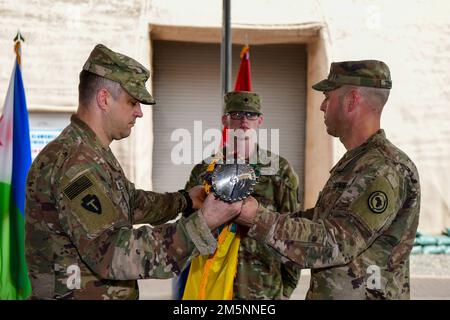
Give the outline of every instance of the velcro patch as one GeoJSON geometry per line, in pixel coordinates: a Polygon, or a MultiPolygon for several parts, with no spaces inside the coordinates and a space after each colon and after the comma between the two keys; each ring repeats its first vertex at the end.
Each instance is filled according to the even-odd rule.
{"type": "Polygon", "coordinates": [[[333,188],[341,189],[345,189],[347,186],[347,182],[334,182],[333,184],[333,188]]]}
{"type": "Polygon", "coordinates": [[[93,238],[112,226],[120,220],[120,213],[102,186],[100,180],[91,172],[84,174],[72,181],[68,181],[64,177],[62,182],[64,195],[68,200],[66,208],[69,212],[79,223],[89,238],[93,238]]]}
{"type": "Polygon", "coordinates": [[[355,200],[351,206],[351,211],[373,232],[379,230],[392,214],[395,214],[396,210],[395,206],[398,195],[398,188],[394,189],[389,181],[384,177],[377,177],[362,194],[355,200]]]}
{"type": "Polygon", "coordinates": [[[102,212],[102,207],[100,202],[98,198],[95,194],[88,194],[82,198],[82,204],[81,202],[82,207],[89,211],[90,211],[97,214],[101,214],[102,212]]]}
{"type": "Polygon", "coordinates": [[[71,200],[72,200],[76,197],[82,192],[84,191],[93,185],[92,181],[84,174],[71,183],[65,188],[64,189],[64,194],[71,200]]]}
{"type": "Polygon", "coordinates": [[[382,191],[375,191],[373,192],[372,192],[368,199],[368,206],[371,211],[377,214],[381,214],[382,213],[386,210],[389,203],[389,201],[386,194],[382,191]]]}

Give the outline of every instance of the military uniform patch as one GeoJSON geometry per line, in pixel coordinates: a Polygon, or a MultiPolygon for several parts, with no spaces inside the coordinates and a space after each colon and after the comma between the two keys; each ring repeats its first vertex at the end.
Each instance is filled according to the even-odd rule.
{"type": "Polygon", "coordinates": [[[82,207],[92,212],[97,214],[101,214],[102,212],[101,204],[98,198],[95,194],[89,194],[82,198],[82,204],[81,202],[82,207]]]}
{"type": "Polygon", "coordinates": [[[79,195],[79,194],[87,189],[93,185],[92,181],[85,175],[83,175],[79,177],[65,188],[64,189],[64,194],[71,200],[72,200],[79,195]]]}
{"type": "Polygon", "coordinates": [[[398,188],[394,189],[389,181],[384,176],[379,176],[367,186],[365,191],[361,193],[357,199],[353,202],[350,209],[356,215],[358,219],[365,224],[368,229],[374,232],[380,228],[390,216],[396,212],[395,201],[398,197],[398,188]]]}
{"type": "Polygon", "coordinates": [[[377,214],[383,213],[386,209],[388,205],[388,200],[387,196],[384,192],[380,191],[375,191],[370,195],[368,199],[368,203],[369,209],[373,212],[377,214]]]}
{"type": "Polygon", "coordinates": [[[67,206],[70,213],[80,224],[86,233],[88,237],[92,238],[97,236],[106,229],[111,227],[120,220],[119,212],[110,198],[106,193],[100,182],[98,177],[91,171],[80,176],[75,179],[70,180],[64,177],[62,183],[64,196],[69,200],[67,206]]]}

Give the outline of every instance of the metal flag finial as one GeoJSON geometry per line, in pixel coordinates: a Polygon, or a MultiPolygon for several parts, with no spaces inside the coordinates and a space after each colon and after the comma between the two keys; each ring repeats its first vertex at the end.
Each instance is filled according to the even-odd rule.
{"type": "Polygon", "coordinates": [[[23,36],[20,32],[20,30],[18,30],[16,35],[14,39],[14,42],[19,42],[17,41],[24,42],[25,42],[25,40],[23,36]]]}
{"type": "Polygon", "coordinates": [[[24,38],[20,32],[20,30],[18,30],[16,35],[13,41],[14,41],[14,50],[16,54],[17,61],[20,67],[21,63],[21,42],[25,42],[25,40],[24,38]]]}

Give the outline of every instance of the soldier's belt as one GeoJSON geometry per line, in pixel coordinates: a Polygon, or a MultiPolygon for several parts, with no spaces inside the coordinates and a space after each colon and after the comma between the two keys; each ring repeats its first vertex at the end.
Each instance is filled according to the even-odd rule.
{"type": "Polygon", "coordinates": [[[234,202],[243,200],[251,194],[257,181],[257,175],[251,165],[245,164],[216,164],[209,178],[210,178],[211,191],[222,200],[228,202],[234,202]]]}

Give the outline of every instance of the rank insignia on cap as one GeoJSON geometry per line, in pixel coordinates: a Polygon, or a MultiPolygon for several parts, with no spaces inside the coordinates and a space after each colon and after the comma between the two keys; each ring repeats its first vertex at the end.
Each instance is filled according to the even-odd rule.
{"type": "Polygon", "coordinates": [[[388,205],[388,199],[385,193],[381,191],[376,191],[372,193],[371,194],[368,199],[368,205],[371,211],[377,214],[383,213],[386,209],[388,205]]]}
{"type": "Polygon", "coordinates": [[[90,211],[99,215],[102,213],[102,209],[101,204],[98,198],[95,194],[88,194],[82,198],[82,204],[81,202],[82,207],[89,211],[90,211]]]}

